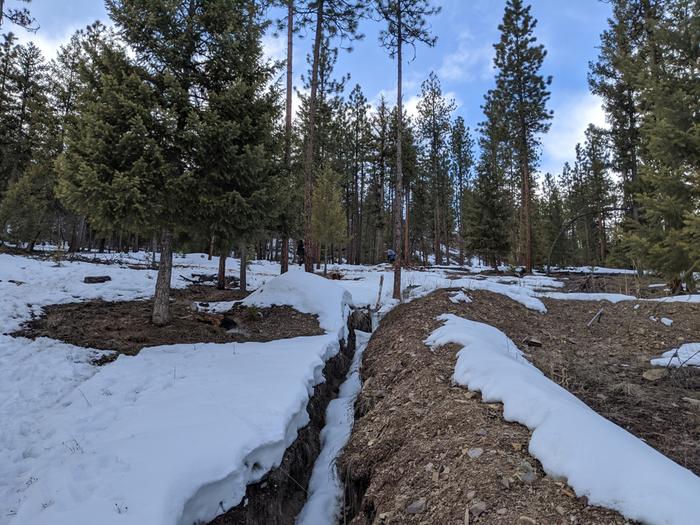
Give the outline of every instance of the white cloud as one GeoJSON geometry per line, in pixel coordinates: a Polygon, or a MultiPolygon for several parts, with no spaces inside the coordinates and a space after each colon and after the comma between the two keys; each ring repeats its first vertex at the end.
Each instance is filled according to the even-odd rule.
{"type": "Polygon", "coordinates": [[[588,92],[582,93],[570,93],[559,105],[554,108],[554,117],[550,131],[543,138],[543,159],[541,171],[546,172],[558,173],[566,161],[572,162],[575,158],[575,147],[577,143],[583,143],[585,131],[590,123],[600,127],[606,127],[605,115],[600,98],[588,92]]]}
{"type": "Polygon", "coordinates": [[[56,34],[48,34],[40,30],[36,33],[21,31],[17,31],[16,34],[20,43],[25,44],[31,41],[40,49],[45,59],[50,60],[55,57],[59,47],[69,42],[72,35],[77,31],[78,27],[71,27],[66,29],[62,33],[56,34]]]}
{"type": "Polygon", "coordinates": [[[262,39],[263,54],[268,58],[277,61],[286,60],[286,39],[281,37],[277,37],[272,34],[266,34],[262,39]]]}
{"type": "Polygon", "coordinates": [[[473,36],[467,32],[462,32],[459,36],[456,50],[444,56],[440,67],[438,71],[440,78],[447,80],[457,80],[461,81],[482,80],[490,78],[493,74],[492,67],[493,55],[494,51],[492,46],[488,44],[477,45],[473,36]]]}

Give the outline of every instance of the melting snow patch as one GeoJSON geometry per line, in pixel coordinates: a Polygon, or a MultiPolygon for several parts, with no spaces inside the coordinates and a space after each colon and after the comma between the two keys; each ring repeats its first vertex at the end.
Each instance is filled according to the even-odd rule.
{"type": "Polygon", "coordinates": [[[651,360],[651,365],[666,367],[676,367],[689,366],[700,367],[700,343],[687,343],[677,348],[663,353],[661,357],[655,358],[651,360]]]}
{"type": "Polygon", "coordinates": [[[573,395],[550,380],[529,362],[506,335],[494,327],[448,314],[439,317],[445,324],[432,333],[425,342],[433,348],[453,342],[464,346],[459,353],[453,378],[456,383],[481,392],[484,402],[503,402],[505,419],[526,425],[532,431],[529,452],[540,461],[545,471],[551,476],[565,478],[578,496],[586,495],[590,503],[617,510],[628,518],[654,524],[694,525],[700,515],[700,478],[688,470],[675,463],[631,434],[599,415],[573,395]]]}
{"type": "Polygon", "coordinates": [[[472,299],[462,290],[450,295],[449,299],[452,303],[456,304],[463,303],[471,303],[472,299]]]}

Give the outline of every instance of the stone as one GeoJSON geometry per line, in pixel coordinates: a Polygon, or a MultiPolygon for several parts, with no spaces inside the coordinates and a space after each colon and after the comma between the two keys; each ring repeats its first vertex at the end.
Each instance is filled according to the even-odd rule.
{"type": "Polygon", "coordinates": [[[644,372],[642,376],[645,380],[652,381],[656,381],[669,375],[668,369],[664,368],[653,368],[644,372]]]}
{"type": "Polygon", "coordinates": [[[556,512],[562,516],[564,516],[566,512],[564,508],[560,506],[557,506],[555,510],[558,511],[556,512]]]}
{"type": "Polygon", "coordinates": [[[471,459],[475,459],[479,457],[483,454],[483,449],[481,448],[471,448],[473,449],[469,449],[467,453],[468,455],[471,459]]]}
{"type": "Polygon", "coordinates": [[[530,347],[538,347],[536,348],[542,347],[542,341],[534,337],[528,336],[523,340],[524,344],[525,344],[530,347]]]}
{"type": "Polygon", "coordinates": [[[518,518],[518,524],[536,525],[536,521],[532,518],[523,515],[518,518]]]}
{"type": "Polygon", "coordinates": [[[507,513],[507,509],[505,508],[500,508],[502,509],[498,509],[497,512],[498,515],[505,515],[507,513]]]}
{"type": "Polygon", "coordinates": [[[406,513],[411,514],[418,514],[424,512],[427,506],[427,502],[426,498],[421,498],[409,504],[406,508],[406,513]]]}
{"type": "Polygon", "coordinates": [[[700,399],[698,399],[687,397],[683,397],[682,399],[694,407],[700,409],[700,399]]]}
{"type": "Polygon", "coordinates": [[[470,514],[474,515],[476,517],[482,514],[486,510],[487,506],[486,502],[480,501],[475,501],[469,508],[470,514]]]}
{"type": "Polygon", "coordinates": [[[467,492],[467,501],[470,501],[474,499],[476,495],[476,492],[472,490],[467,492]]]}

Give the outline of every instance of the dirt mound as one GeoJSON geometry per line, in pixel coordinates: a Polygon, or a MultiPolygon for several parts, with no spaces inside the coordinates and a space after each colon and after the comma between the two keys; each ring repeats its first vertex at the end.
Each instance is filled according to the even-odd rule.
{"type": "Polygon", "coordinates": [[[450,384],[458,348],[450,345],[431,353],[422,342],[439,324],[435,317],[446,312],[495,325],[521,346],[546,374],[575,393],[598,412],[631,431],[678,462],[697,472],[700,465],[700,411],[681,400],[686,396],[698,396],[699,371],[687,370],[652,383],[642,378],[650,357],[682,342],[700,339],[699,309],[698,305],[643,303],[635,311],[634,304],[547,301],[548,315],[535,313],[504,297],[486,292],[468,292],[474,302],[454,304],[449,301],[449,292],[441,291],[397,308],[384,319],[365,352],[363,367],[364,386],[356,407],[358,417],[351,439],[339,463],[347,488],[348,519],[353,523],[465,523],[465,513],[469,510],[469,523],[563,523],[596,524],[627,523],[618,513],[588,505],[585,498],[577,498],[565,483],[546,476],[537,461],[528,454],[529,431],[525,427],[503,421],[501,404],[482,404],[479,395],[450,384]],[[647,318],[652,314],[675,319],[672,329],[647,318]],[[605,312],[590,329],[585,326],[602,306],[605,312]],[[528,336],[542,345],[526,347],[521,343],[528,336]]]}
{"type": "Polygon", "coordinates": [[[242,299],[246,294],[233,290],[217,290],[213,287],[197,286],[184,290],[174,291],[172,309],[173,321],[165,327],[158,327],[150,322],[152,301],[131,301],[117,302],[93,301],[49,306],[43,309],[43,315],[29,322],[26,327],[12,335],[33,338],[45,336],[80,346],[109,350],[131,355],[136,354],[142,347],[182,343],[268,341],[278,339],[322,334],[316,316],[301,313],[290,307],[276,306],[269,308],[248,308],[238,305],[224,315],[209,315],[198,312],[193,308],[193,304],[242,299]]]}

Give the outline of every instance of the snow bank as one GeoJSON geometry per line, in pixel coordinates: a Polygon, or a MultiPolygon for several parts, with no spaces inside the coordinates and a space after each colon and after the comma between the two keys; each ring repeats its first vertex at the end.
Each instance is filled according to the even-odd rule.
{"type": "Polygon", "coordinates": [[[635,296],[611,293],[584,293],[574,292],[570,293],[562,292],[541,292],[537,294],[540,297],[558,300],[587,301],[608,301],[612,303],[616,303],[624,301],[634,301],[638,300],[635,296]]]}
{"type": "Polygon", "coordinates": [[[505,419],[523,424],[533,431],[529,448],[530,453],[539,460],[547,474],[566,479],[578,496],[587,496],[590,503],[617,510],[628,518],[652,524],[677,525],[695,525],[700,514],[700,478],[667,458],[632,435],[599,415],[570,393],[548,379],[528,361],[507,336],[492,326],[445,314],[438,318],[446,323],[431,334],[425,342],[433,348],[449,343],[457,343],[464,347],[459,353],[453,379],[459,384],[481,392],[484,402],[503,402],[505,419]]]}
{"type": "Polygon", "coordinates": [[[299,271],[285,273],[270,280],[265,285],[248,296],[241,304],[249,306],[265,307],[275,305],[288,305],[301,312],[318,315],[320,327],[330,333],[339,334],[341,339],[346,338],[348,314],[353,303],[351,295],[334,281],[310,273],[299,271]]]}
{"type": "MultiPolygon", "coordinates": [[[[274,279],[248,299],[250,305],[287,304],[317,315],[327,334],[261,343],[176,345],[143,349],[136,357],[120,356],[115,362],[98,368],[89,363],[95,352],[48,339],[0,338],[0,525],[111,524],[187,525],[209,520],[242,500],[247,484],[257,481],[281,462],[284,452],[308,420],[306,406],[315,385],[323,381],[322,371],[326,361],[337,354],[349,312],[350,295],[335,283],[316,276],[296,273],[274,279]]],[[[151,296],[156,272],[85,263],[66,263],[55,269],[50,262],[0,255],[0,330],[5,333],[17,328],[43,305],[89,299],[124,300],[151,296]],[[110,275],[113,280],[101,285],[83,285],[84,275],[110,275]]],[[[191,274],[193,267],[185,265],[176,271],[191,274]]]]}
{"type": "Polygon", "coordinates": [[[322,381],[324,362],[340,350],[336,336],[326,335],[260,343],[181,345],[147,348],[134,357],[121,356],[113,363],[102,368],[66,396],[26,430],[38,436],[34,448],[14,450],[16,459],[29,455],[33,460],[14,480],[15,503],[8,513],[17,512],[11,524],[51,524],[76,523],[173,525],[207,521],[241,501],[247,484],[259,480],[266,472],[280,464],[285,451],[308,420],[306,405],[315,385],[322,381]]]}
{"type": "Polygon", "coordinates": [[[655,358],[651,360],[651,364],[655,366],[670,367],[677,368],[683,366],[689,366],[700,367],[700,343],[686,343],[676,349],[673,349],[663,353],[661,357],[655,358]]]}
{"type": "Polygon", "coordinates": [[[340,387],[338,397],[330,402],[326,411],[326,424],[321,433],[321,451],[314,465],[308,489],[309,495],[304,507],[296,520],[296,525],[334,525],[340,516],[343,485],[339,478],[335,462],[340,453],[349,440],[354,422],[354,406],[355,400],[361,389],[360,371],[362,355],[368,343],[371,334],[356,330],[357,344],[353,360],[346,379],[340,387]]]}

